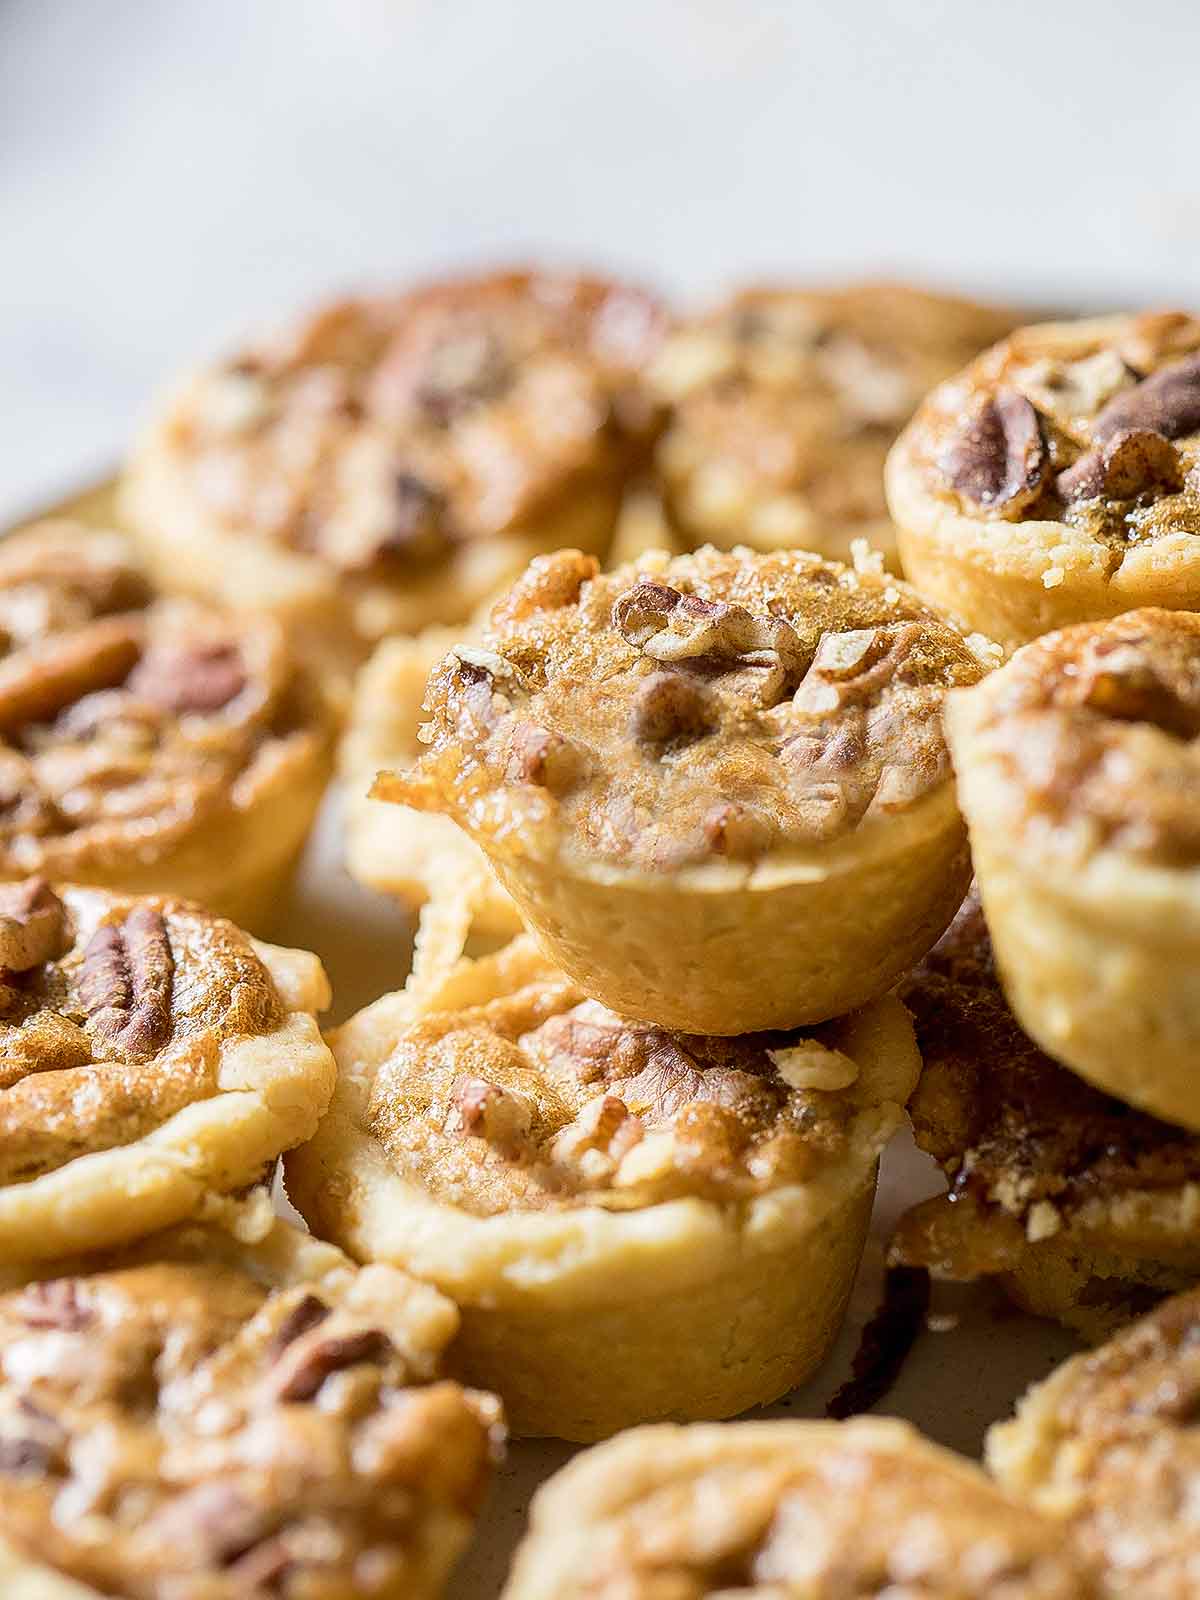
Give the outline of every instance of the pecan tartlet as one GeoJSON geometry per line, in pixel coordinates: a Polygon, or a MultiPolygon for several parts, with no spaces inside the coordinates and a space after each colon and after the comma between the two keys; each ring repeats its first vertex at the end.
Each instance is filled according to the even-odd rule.
{"type": "Polygon", "coordinates": [[[638,289],[605,280],[546,272],[513,272],[438,282],[408,293],[340,301],[194,375],[166,399],[128,467],[121,504],[163,582],[234,604],[252,604],[285,617],[325,659],[354,659],[384,634],[462,619],[541,551],[572,544],[600,552],[611,535],[624,482],[648,454],[657,425],[657,408],[640,382],[641,368],[659,343],[664,317],[656,301],[638,289]]]}
{"type": "Polygon", "coordinates": [[[332,766],[334,721],[329,703],[296,661],[277,622],[156,594],[122,536],[55,521],[7,537],[0,546],[0,881],[35,874],[135,893],[173,892],[254,926],[268,921],[311,827],[332,766]]]}
{"type": "Polygon", "coordinates": [[[856,1600],[883,1596],[917,1600],[1096,1600],[1092,1577],[1055,1523],[1002,1492],[972,1463],[934,1445],[899,1421],[863,1419],[847,1423],[755,1422],[715,1427],[644,1427],[588,1452],[560,1471],[534,1498],[530,1531],[519,1550],[503,1600],[715,1600],[856,1600]]]}
{"type": "Polygon", "coordinates": [[[332,1093],[335,1068],[314,1016],[329,1000],[327,980],[315,955],[258,943],[226,920],[174,898],[123,896],[32,879],[0,887],[0,1260],[40,1259],[123,1241],[198,1213],[211,1192],[231,1192],[253,1181],[284,1149],[312,1135],[332,1093]]]}
{"type": "Polygon", "coordinates": [[[893,1259],[955,1281],[994,1275],[1024,1308],[1058,1320],[1096,1343],[1160,1298],[1200,1281],[1200,1136],[1151,1117],[1099,1091],[1045,1055],[1021,1028],[1004,997],[978,898],[973,893],[941,941],[897,992],[913,1014],[924,1071],[909,1108],[917,1143],[937,1159],[949,1181],[949,1192],[918,1204],[901,1220],[892,1247],[893,1259]]]}
{"type": "Polygon", "coordinates": [[[428,691],[427,753],[415,768],[379,780],[380,796],[452,816],[483,848],[529,924],[560,964],[594,996],[625,1014],[695,1031],[725,1035],[825,1020],[883,993],[939,937],[965,893],[970,869],[940,722],[945,691],[977,681],[983,668],[967,643],[902,584],[869,565],[859,572],[808,553],[705,550],[671,560],[656,554],[607,575],[576,551],[540,558],[495,610],[481,648],[459,647],[433,672],[428,691]]]}
{"type": "Polygon", "coordinates": [[[481,849],[448,817],[382,801],[369,792],[379,771],[409,765],[419,758],[418,730],[424,720],[422,708],[429,673],[463,637],[463,631],[439,628],[383,641],[357,675],[347,727],[339,758],[345,793],[345,848],[347,869],[360,883],[419,905],[432,902],[457,919],[464,936],[472,928],[485,935],[513,935],[521,930],[521,919],[511,898],[497,881],[481,849]]]}
{"type": "Polygon", "coordinates": [[[1011,648],[1055,628],[1148,605],[1200,610],[1200,318],[1162,312],[1029,327],[1001,343],[929,396],[887,461],[887,491],[905,573],[918,589],[965,623],[1011,648]]]}
{"type": "Polygon", "coordinates": [[[1024,1397],[1014,1420],[991,1428],[987,1444],[988,1466],[1005,1487],[1066,1528],[1074,1549],[1099,1575],[1099,1595],[1108,1600],[1187,1600],[1196,1593],[1200,1553],[1200,1428],[1200,1291],[1172,1298],[1098,1350],[1072,1358],[1024,1397]]]}
{"type": "Polygon", "coordinates": [[[834,289],[773,286],[745,289],[714,311],[673,330],[651,367],[651,382],[669,406],[669,424],[655,461],[673,523],[695,543],[746,544],[759,549],[803,548],[846,559],[852,539],[865,538],[892,560],[896,540],[885,503],[882,472],[888,449],[925,394],[1013,328],[1012,315],[898,284],[869,283],[834,289]]]}
{"type": "Polygon", "coordinates": [[[466,1379],[503,1396],[514,1431],[589,1440],[642,1420],[718,1418],[779,1397],[817,1365],[837,1330],[862,1249],[880,1152],[900,1122],[919,1067],[908,1015],[891,997],[814,1031],[721,1038],[672,1033],[618,1017],[549,965],[526,935],[498,954],[374,1004],[333,1034],[340,1075],[334,1102],[315,1138],[287,1158],[288,1192],[314,1229],[360,1258],[394,1262],[453,1296],[464,1318],[454,1357],[466,1379]]]}
{"type": "Polygon", "coordinates": [[[1005,989],[1021,1025],[1047,1052],[1103,1089],[1162,1118],[1200,1131],[1200,808],[1200,614],[1149,609],[1061,630],[1024,647],[1008,664],[976,688],[950,697],[946,718],[982,896],[1005,989]]]}
{"type": "Polygon", "coordinates": [[[248,1242],[217,1226],[181,1226],[118,1253],[63,1262],[50,1275],[0,1267],[0,1591],[16,1600],[84,1600],[117,1594],[130,1600],[243,1600],[269,1595],[321,1600],[430,1600],[439,1593],[473,1525],[500,1432],[497,1403],[438,1377],[441,1355],[457,1329],[455,1309],[439,1293],[386,1266],[357,1269],[342,1253],[272,1219],[262,1194],[234,1222],[248,1242]]]}

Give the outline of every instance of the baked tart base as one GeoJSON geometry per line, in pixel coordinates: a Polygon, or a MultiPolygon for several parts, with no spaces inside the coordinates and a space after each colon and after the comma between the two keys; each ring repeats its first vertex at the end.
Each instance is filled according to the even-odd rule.
{"type": "Polygon", "coordinates": [[[974,1464],[928,1442],[902,1422],[864,1418],[847,1423],[779,1422],[637,1429],[579,1456],[545,1485],[534,1498],[531,1524],[504,1592],[504,1600],[646,1600],[659,1596],[760,1597],[909,1594],[937,1600],[1087,1600],[1095,1594],[1088,1572],[1051,1518],[1040,1516],[995,1486],[974,1464]]]}
{"type": "Polygon", "coordinates": [[[358,1269],[341,1253],[272,1218],[262,1191],[216,1225],[176,1227],[115,1253],[74,1258],[43,1272],[0,1267],[0,1366],[0,1586],[12,1600],[87,1600],[114,1593],[150,1600],[167,1593],[221,1600],[288,1590],[321,1600],[434,1600],[471,1532],[500,1432],[497,1403],[438,1378],[441,1356],[457,1325],[454,1308],[443,1296],[389,1268],[358,1269]]]}
{"type": "Polygon", "coordinates": [[[213,1195],[232,1192],[256,1181],[282,1150],[312,1134],[332,1094],[335,1066],[313,1015],[329,1002],[328,984],[315,956],[258,943],[229,923],[185,902],[157,897],[127,897],[31,881],[0,887],[0,946],[6,971],[2,994],[5,1059],[0,1146],[0,1259],[45,1259],[122,1242],[198,1214],[213,1195]]]}
{"type": "Polygon", "coordinates": [[[907,1016],[888,999],[808,1037],[770,1035],[751,1041],[691,1038],[630,1024],[589,1000],[524,939],[421,990],[387,997],[336,1031],[339,1088],[316,1137],[287,1158],[287,1192],[318,1234],[335,1239],[358,1258],[392,1261],[453,1295],[464,1318],[452,1361],[472,1383],[497,1382],[514,1432],[593,1440],[650,1417],[712,1418],[768,1402],[795,1386],[823,1357],[839,1323],[862,1249],[879,1153],[897,1126],[917,1069],[907,1016]],[[801,1083],[841,1084],[822,1091],[789,1087],[784,1071],[801,1083]]]}

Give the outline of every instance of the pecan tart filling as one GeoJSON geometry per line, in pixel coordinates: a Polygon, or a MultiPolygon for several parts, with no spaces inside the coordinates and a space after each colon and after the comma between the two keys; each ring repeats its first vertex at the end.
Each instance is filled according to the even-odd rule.
{"type": "Polygon", "coordinates": [[[1071,1359],[1024,1397],[1014,1420],[991,1428],[987,1448],[988,1466],[1008,1489],[1066,1526],[1073,1546],[1100,1575],[1100,1595],[1107,1599],[1182,1600],[1194,1592],[1200,1540],[1195,1508],[1200,1481],[1200,1436],[1195,1423],[1200,1406],[1200,1293],[1192,1292],[1169,1300],[1099,1349],[1071,1359]]]}
{"type": "Polygon", "coordinates": [[[906,573],[919,589],[967,622],[1011,646],[1051,628],[1152,604],[1187,610],[1200,608],[1200,322],[1184,313],[1159,312],[1022,329],[933,393],[899,443],[889,468],[889,493],[906,573]]]}
{"type": "Polygon", "coordinates": [[[1023,1026],[1050,1054],[1109,1092],[1172,1122],[1200,1131],[1200,1087],[1193,1067],[1200,1040],[1200,842],[1195,801],[1200,755],[1200,615],[1149,607],[1104,621],[1077,625],[1033,642],[978,688],[950,697],[947,719],[980,886],[1008,996],[1023,1026]]]}
{"type": "Polygon", "coordinates": [[[334,1066],[312,1014],[329,1002],[327,985],[316,957],[258,944],[227,921],[171,898],[115,896],[99,890],[51,886],[36,878],[0,886],[0,1258],[39,1258],[121,1240],[188,1215],[203,1204],[208,1189],[231,1191],[253,1180],[281,1150],[311,1134],[332,1093],[334,1066]]]}
{"type": "Polygon", "coordinates": [[[297,665],[276,622],[157,596],[122,537],[52,522],[9,537],[0,548],[0,879],[36,874],[134,892],[177,892],[250,922],[264,918],[303,844],[331,769],[333,721],[323,697],[297,665]]]}
{"type": "Polygon", "coordinates": [[[924,1069],[909,1108],[917,1143],[937,1160],[948,1178],[948,1192],[918,1205],[902,1219],[892,1245],[893,1259],[959,1281],[995,1273],[1024,1307],[1062,1322],[1096,1342],[1157,1299],[1200,1280],[1200,1248],[1195,1235],[1200,1213],[1200,1136],[1164,1123],[1101,1092],[1055,1062],[1021,1029],[1004,996],[978,896],[973,892],[942,940],[898,991],[914,1018],[924,1069]]]}
{"type": "Polygon", "coordinates": [[[630,1021],[592,1000],[547,962],[527,935],[498,954],[371,1006],[332,1036],[340,1075],[332,1109],[314,1139],[287,1158],[288,1193],[316,1231],[366,1259],[392,1260],[454,1296],[465,1319],[455,1356],[470,1379],[503,1395],[515,1430],[590,1439],[654,1416],[724,1416],[787,1391],[821,1358],[838,1322],[859,1257],[880,1152],[900,1123],[919,1066],[907,1015],[891,997],[817,1029],[726,1038],[685,1035],[630,1021]]]}
{"type": "Polygon", "coordinates": [[[673,330],[651,366],[651,381],[670,407],[668,427],[655,458],[672,519],[695,543],[746,544],[761,549],[803,548],[846,559],[854,538],[865,538],[892,559],[896,542],[883,493],[883,468],[888,448],[927,392],[1013,328],[1012,315],[897,284],[877,283],[829,290],[761,286],[743,290],[722,307],[673,330]]]}
{"type": "Polygon", "coordinates": [[[504,1600],[782,1600],[785,1596],[931,1600],[1096,1600],[1093,1576],[1056,1524],[996,1487],[975,1465],[924,1440],[905,1423],[864,1418],[847,1423],[773,1422],[640,1429],[579,1456],[535,1496],[530,1531],[519,1550],[504,1600]]]}
{"type": "Polygon", "coordinates": [[[567,542],[602,551],[611,533],[623,482],[649,452],[659,415],[639,376],[662,333],[663,313],[652,296],[604,279],[533,271],[442,281],[407,293],[339,301],[192,377],[165,403],[130,465],[124,507],[176,585],[236,598],[239,585],[250,584],[252,601],[284,610],[324,601],[318,624],[337,614],[360,646],[390,631],[461,619],[535,553],[567,542]]]}
{"type": "Polygon", "coordinates": [[[941,932],[966,888],[962,842],[940,717],[947,690],[976,682],[983,668],[967,642],[904,586],[869,566],[861,572],[799,551],[768,555],[709,548],[672,560],[656,555],[607,575],[577,551],[540,558],[495,609],[481,648],[455,648],[429,678],[425,757],[408,773],[382,778],[377,794],[452,816],[483,848],[525,916],[567,970],[607,1004],[666,1025],[726,1034],[823,1019],[880,993],[941,932]],[[872,945],[856,974],[843,969],[826,922],[818,953],[795,924],[837,880],[843,919],[854,870],[906,877],[907,903],[866,906],[859,937],[872,945]],[[720,995],[689,1017],[685,984],[671,964],[701,961],[694,947],[718,929],[743,969],[742,999],[720,995]],[[635,948],[606,949],[606,926],[621,919],[640,946],[644,992],[629,969],[635,948]],[[787,971],[760,982],[764,955],[787,971]]]}
{"type": "Polygon", "coordinates": [[[455,1331],[454,1309],[441,1295],[386,1266],[357,1270],[338,1252],[277,1224],[264,1242],[240,1247],[214,1229],[185,1229],[153,1239],[118,1257],[71,1262],[63,1274],[13,1284],[14,1272],[0,1273],[0,1575],[5,1588],[41,1577],[46,1595],[117,1594],[136,1600],[246,1600],[267,1594],[306,1600],[420,1600],[437,1595],[473,1524],[499,1434],[499,1409],[493,1399],[437,1378],[439,1357],[455,1331]],[[54,1575],[75,1581],[71,1588],[54,1588],[54,1575]]]}

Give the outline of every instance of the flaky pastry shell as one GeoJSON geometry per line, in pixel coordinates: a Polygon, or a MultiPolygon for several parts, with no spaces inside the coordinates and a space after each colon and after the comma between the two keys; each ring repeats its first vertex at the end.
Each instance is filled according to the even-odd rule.
{"type": "Polygon", "coordinates": [[[1200,605],[1200,320],[1179,313],[1162,312],[1034,326],[1018,331],[932,393],[895,445],[887,462],[887,494],[905,574],[917,589],[963,623],[1012,649],[1052,629],[1145,606],[1192,610],[1200,605]]]}
{"type": "Polygon", "coordinates": [[[519,1549],[503,1600],[653,1600],[660,1595],[819,1600],[834,1596],[911,1595],[934,1600],[1089,1600],[1095,1593],[1088,1573],[1051,1518],[1037,1515],[991,1483],[975,1464],[936,1446],[899,1421],[862,1418],[844,1424],[801,1421],[636,1429],[577,1457],[535,1495],[529,1532],[519,1549]]]}
{"type": "Polygon", "coordinates": [[[341,1252],[272,1217],[269,1196],[260,1191],[207,1225],[181,1225],[114,1252],[70,1258],[47,1268],[0,1266],[0,1587],[9,1600],[88,1600],[114,1593],[145,1600],[168,1594],[226,1600],[292,1587],[317,1600],[435,1600],[470,1534],[501,1430],[496,1402],[438,1379],[442,1355],[458,1324],[454,1306],[435,1291],[388,1267],[356,1268],[341,1252]]]}
{"type": "Polygon", "coordinates": [[[1149,609],[1060,631],[1029,645],[978,688],[949,699],[947,722],[982,898],[1006,992],[1023,1027],[1049,1054],[1117,1098],[1191,1130],[1200,1130],[1200,1081],[1194,1068],[1200,1043],[1200,839],[1195,802],[1200,731],[1200,615],[1149,609]]]}
{"type": "Polygon", "coordinates": [[[212,1195],[232,1192],[255,1181],[281,1151],[311,1135],[332,1094],[335,1067],[314,1018],[329,1002],[328,983],[316,956],[255,942],[229,922],[174,898],[121,896],[35,880],[0,886],[0,1020],[4,1047],[0,1128],[0,1260],[39,1259],[110,1246],[198,1214],[212,1195]]]}
{"type": "Polygon", "coordinates": [[[452,1295],[463,1313],[454,1366],[472,1384],[497,1386],[514,1431],[591,1441],[641,1420],[717,1418],[777,1397],[799,1382],[823,1356],[839,1324],[863,1244],[880,1152],[898,1125],[918,1067],[907,1014],[889,998],[807,1036],[769,1035],[738,1041],[689,1037],[630,1023],[588,1000],[523,937],[492,958],[462,964],[440,983],[384,998],[332,1035],[340,1072],[334,1102],[315,1137],[286,1161],[288,1193],[318,1234],[334,1239],[359,1259],[392,1261],[452,1295]]]}
{"type": "Polygon", "coordinates": [[[430,677],[426,754],[417,766],[379,779],[377,795],[452,817],[477,842],[546,950],[591,994],[624,1014],[676,1028],[728,1035],[821,1021],[879,996],[937,939],[965,893],[970,870],[939,719],[946,688],[978,680],[981,663],[962,637],[875,563],[857,571],[800,551],[771,555],[708,548],[673,560],[658,552],[603,576],[579,551],[541,558],[495,608],[481,647],[456,646],[430,677]]]}

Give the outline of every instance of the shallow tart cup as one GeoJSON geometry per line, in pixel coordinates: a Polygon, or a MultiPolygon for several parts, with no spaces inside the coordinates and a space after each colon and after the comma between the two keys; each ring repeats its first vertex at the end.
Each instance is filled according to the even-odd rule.
{"type": "Polygon", "coordinates": [[[165,585],[278,613],[323,660],[351,664],[385,634],[466,618],[538,552],[568,544],[602,552],[611,535],[624,483],[647,455],[657,424],[657,409],[640,382],[640,371],[661,334],[662,312],[655,299],[627,285],[567,273],[519,271],[432,282],[409,292],[339,301],[189,377],[164,400],[127,466],[120,506],[165,585]]]}
{"type": "Polygon", "coordinates": [[[833,288],[769,285],[743,289],[713,311],[676,325],[651,363],[650,382],[668,406],[668,425],[656,452],[656,468],[672,523],[693,543],[742,544],[765,550],[803,548],[847,560],[853,539],[864,538],[894,561],[895,536],[883,495],[883,468],[888,449],[925,394],[1013,327],[1013,316],[964,301],[895,283],[862,283],[833,288]]]}
{"type": "Polygon", "coordinates": [[[810,1032],[727,1039],[680,1035],[626,1021],[589,999],[524,937],[497,954],[366,1009],[332,1036],[340,1072],[334,1103],[314,1139],[287,1158],[288,1193],[314,1229],[362,1259],[391,1261],[452,1295],[463,1313],[454,1366],[468,1381],[500,1392],[515,1432],[594,1440],[640,1420],[718,1418],[779,1397],[816,1367],[837,1330],[862,1249],[880,1152],[899,1123],[918,1065],[907,1013],[891,998],[810,1032]]]}
{"type": "Polygon", "coordinates": [[[890,1595],[936,1600],[1088,1600],[1096,1594],[1090,1575],[1055,1524],[997,1488],[976,1465],[924,1440],[903,1422],[865,1418],[846,1423],[801,1421],[639,1428],[579,1456],[545,1485],[534,1498],[530,1529],[519,1549],[503,1600],[696,1600],[737,1595],[738,1600],[890,1595]]]}
{"type": "Polygon", "coordinates": [[[1023,1308],[1057,1320],[1096,1343],[1160,1298],[1200,1281],[1200,1135],[1166,1124],[1103,1093],[1048,1057],[1021,1028],[1004,997],[978,898],[974,891],[944,937],[897,991],[913,1016],[924,1069],[909,1109],[917,1144],[937,1160],[948,1180],[948,1192],[920,1203],[901,1219],[891,1246],[893,1260],[955,1281],[994,1276],[1023,1308]]]}
{"type": "Polygon", "coordinates": [[[918,589],[965,624],[1012,648],[1052,629],[1145,606],[1200,610],[1200,320],[1180,313],[1161,312],[1027,327],[1006,340],[933,392],[895,445],[887,463],[887,492],[905,574],[918,589]]]}
{"type": "Polygon", "coordinates": [[[249,1595],[301,1594],[314,1600],[434,1600],[472,1529],[499,1430],[496,1402],[438,1378],[441,1357],[456,1328],[455,1308],[437,1292],[388,1267],[357,1268],[340,1252],[271,1217],[269,1197],[262,1191],[215,1224],[183,1225],[116,1252],[73,1259],[41,1271],[5,1264],[0,1273],[0,1587],[8,1600],[90,1600],[115,1593],[133,1600],[242,1600],[249,1595]]]}
{"type": "Polygon", "coordinates": [[[378,772],[414,763],[421,751],[417,736],[423,718],[422,705],[429,673],[462,636],[461,631],[439,628],[383,641],[358,674],[339,760],[345,795],[345,848],[347,869],[360,883],[418,906],[431,902],[460,918],[464,934],[471,927],[483,935],[516,935],[523,926],[513,900],[497,881],[481,849],[449,817],[377,800],[370,792],[378,772]]]}
{"type": "Polygon", "coordinates": [[[1030,1391],[1019,1404],[1015,1419],[992,1427],[987,1440],[987,1466],[1006,1488],[1063,1525],[1077,1551],[1098,1572],[1103,1600],[1182,1600],[1194,1593],[1200,1550],[1200,1524],[1196,1510],[1200,1477],[1200,1436],[1196,1424],[1200,1387],[1200,1293],[1194,1291],[1169,1300],[1097,1350],[1072,1358],[1030,1391]]]}
{"type": "Polygon", "coordinates": [[[297,661],[276,621],[164,596],[153,588],[124,537],[69,522],[50,522],[5,538],[0,552],[0,881],[34,874],[134,893],[173,892],[257,928],[270,921],[312,824],[332,768],[335,719],[330,702],[297,661]]]}
{"type": "Polygon", "coordinates": [[[132,897],[32,880],[0,886],[0,1261],[48,1257],[111,1245],[198,1214],[211,1197],[253,1183],[284,1149],[310,1136],[330,1100],[336,1068],[314,1017],[330,1001],[327,980],[315,955],[258,943],[227,921],[186,902],[155,896],[132,897]]]}
{"type": "Polygon", "coordinates": [[[1063,630],[1029,645],[979,688],[951,698],[946,718],[982,896],[1006,993],[1022,1026],[1048,1053],[1112,1095],[1181,1126],[1200,1131],[1200,816],[1195,803],[1200,770],[1200,615],[1151,609],[1063,630]]]}
{"type": "Polygon", "coordinates": [[[591,994],[616,1010],[670,1027],[728,1035],[824,1020],[881,995],[938,938],[966,890],[970,870],[940,723],[945,691],[978,680],[982,668],[968,644],[910,591],[870,562],[860,572],[799,551],[771,555],[708,548],[673,560],[657,553],[600,576],[593,561],[575,551],[539,559],[495,609],[481,648],[457,647],[431,675],[426,754],[415,768],[379,779],[376,794],[453,817],[483,849],[529,925],[556,961],[591,994]]]}

